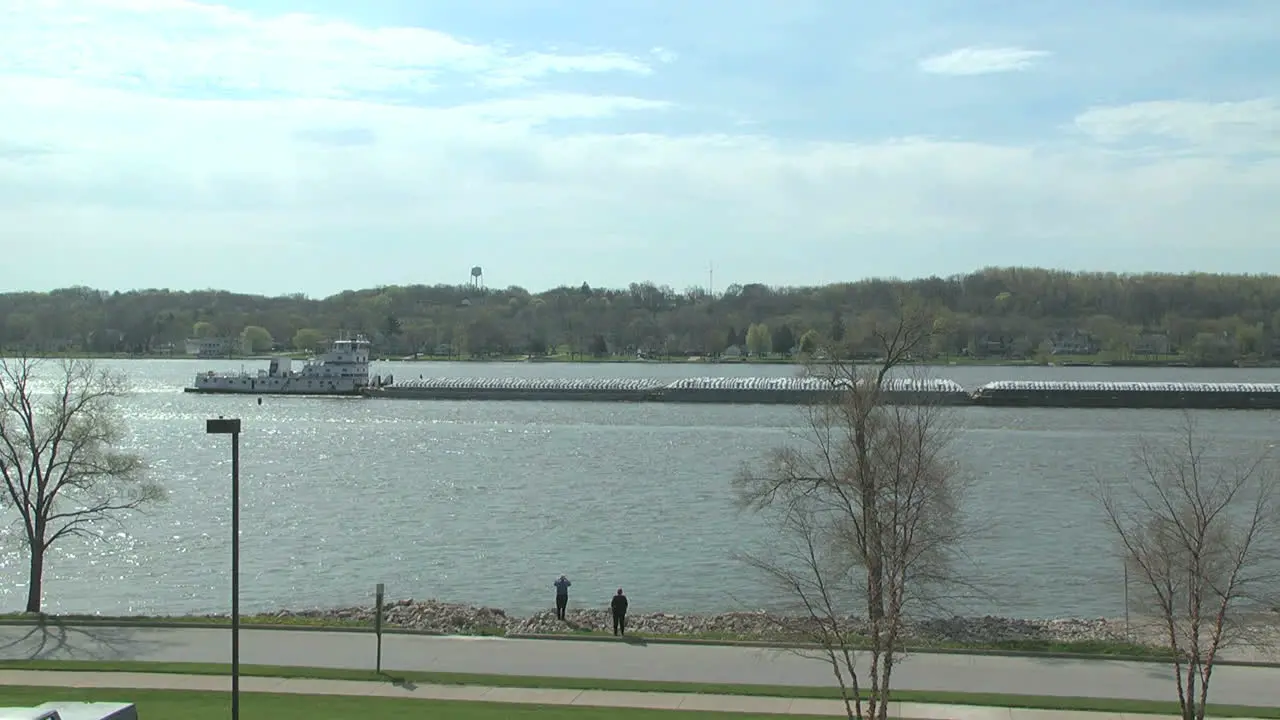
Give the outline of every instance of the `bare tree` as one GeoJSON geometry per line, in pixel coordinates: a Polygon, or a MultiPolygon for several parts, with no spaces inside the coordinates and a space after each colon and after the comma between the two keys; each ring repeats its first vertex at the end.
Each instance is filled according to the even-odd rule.
{"type": "Polygon", "coordinates": [[[1172,652],[1173,673],[1182,717],[1188,720],[1203,720],[1213,669],[1223,648],[1250,641],[1253,632],[1247,619],[1263,611],[1277,590],[1277,554],[1270,534],[1276,528],[1278,479],[1268,452],[1263,450],[1248,460],[1217,451],[1199,431],[1192,415],[1185,413],[1177,441],[1163,446],[1143,439],[1137,453],[1138,473],[1117,482],[1100,475],[1096,492],[1110,527],[1115,531],[1130,573],[1137,578],[1147,613],[1172,652]]]}
{"type": "Polygon", "coordinates": [[[947,453],[953,429],[945,410],[923,398],[912,404],[891,403],[890,373],[928,345],[933,317],[922,307],[904,303],[897,317],[872,330],[881,358],[871,367],[837,360],[810,370],[831,381],[832,395],[808,408],[807,423],[800,444],[774,450],[763,468],[744,470],[734,482],[739,501],[746,508],[773,513],[792,545],[768,558],[758,556],[747,559],[799,602],[809,616],[811,637],[836,676],[849,717],[886,720],[893,670],[903,651],[909,614],[938,598],[936,591],[949,581],[948,568],[963,534],[960,507],[964,485],[947,453]],[[856,661],[861,650],[870,657],[866,675],[860,678],[856,661]],[[865,622],[855,618],[854,610],[865,612],[865,622]]]}
{"type": "Polygon", "coordinates": [[[45,561],[48,551],[56,542],[70,536],[93,536],[102,520],[119,520],[119,514],[164,496],[161,488],[145,479],[142,460],[138,456],[115,451],[125,432],[115,402],[127,392],[124,378],[95,368],[92,362],[77,360],[62,361],[57,371],[45,371],[41,360],[22,358],[14,360],[0,360],[0,475],[4,479],[7,498],[22,520],[29,557],[29,584],[26,612],[40,612],[45,561]]]}

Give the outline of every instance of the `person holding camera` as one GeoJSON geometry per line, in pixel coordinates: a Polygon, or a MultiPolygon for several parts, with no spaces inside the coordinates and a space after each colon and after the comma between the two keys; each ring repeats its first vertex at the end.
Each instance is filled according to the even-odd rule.
{"type": "Polygon", "coordinates": [[[559,620],[565,621],[568,598],[568,592],[572,582],[563,574],[553,583],[556,590],[556,615],[559,620]]]}

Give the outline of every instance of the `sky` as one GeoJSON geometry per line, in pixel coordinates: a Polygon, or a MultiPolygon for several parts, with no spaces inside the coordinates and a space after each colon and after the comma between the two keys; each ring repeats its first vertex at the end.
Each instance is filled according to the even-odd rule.
{"type": "Polygon", "coordinates": [[[731,283],[806,285],[879,277],[950,275],[997,264],[1119,271],[1278,272],[1280,266],[1280,4],[1273,0],[1008,0],[696,0],[228,0],[7,0],[0,10],[0,265],[0,290],[40,290],[76,285],[113,289],[158,287],[322,296],[346,289],[395,284],[464,283],[477,265],[489,287],[621,286],[640,281],[721,289],[731,283]]]}

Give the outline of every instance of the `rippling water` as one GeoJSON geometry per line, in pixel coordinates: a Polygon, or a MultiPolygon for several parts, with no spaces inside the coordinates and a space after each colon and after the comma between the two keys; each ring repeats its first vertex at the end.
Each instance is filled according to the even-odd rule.
{"type": "MultiPolygon", "coordinates": [[[[130,375],[138,391],[126,405],[133,446],[171,493],[168,501],[105,530],[100,542],[58,545],[47,568],[46,607],[49,612],[168,613],[227,611],[229,587],[229,439],[204,435],[204,419],[216,415],[242,416],[242,607],[249,611],[365,602],[380,581],[392,597],[440,598],[526,611],[545,606],[551,580],[563,572],[574,580],[574,603],[603,602],[616,586],[626,587],[636,609],[708,611],[773,605],[775,592],[734,557],[768,538],[761,521],[734,511],[728,483],[738,467],[788,439],[801,417],[796,408],[772,407],[417,401],[289,398],[182,394],[196,370],[240,365],[201,361],[125,361],[109,363],[130,375]]],[[[1082,411],[983,408],[956,411],[963,428],[956,447],[976,483],[968,505],[981,525],[980,537],[969,545],[975,578],[991,595],[964,610],[1030,616],[1116,616],[1124,611],[1120,565],[1085,489],[1097,472],[1128,466],[1135,437],[1175,431],[1179,415],[1160,411],[1082,411]]],[[[378,367],[405,378],[418,375],[618,376],[667,378],[711,374],[794,373],[783,366],[426,364],[378,367]]],[[[940,368],[935,373],[972,387],[994,379],[1202,380],[1280,382],[1278,371],[1104,370],[1077,368],[940,368]]],[[[1202,427],[1241,447],[1275,439],[1280,413],[1203,412],[1202,427]]],[[[25,558],[12,528],[0,541],[0,609],[21,609],[25,596],[25,558]]]]}

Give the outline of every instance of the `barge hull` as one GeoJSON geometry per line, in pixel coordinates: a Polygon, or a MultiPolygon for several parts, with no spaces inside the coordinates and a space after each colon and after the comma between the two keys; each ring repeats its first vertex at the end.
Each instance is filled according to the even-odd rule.
{"type": "MultiPolygon", "coordinates": [[[[831,401],[840,390],[817,378],[768,379],[756,378],[688,378],[673,382],[658,380],[615,380],[463,379],[437,378],[366,388],[364,394],[371,397],[448,401],[621,402],[649,402],[694,404],[763,405],[802,405],[831,401]]],[[[1250,383],[1179,383],[1027,381],[1000,381],[987,384],[971,393],[952,381],[892,381],[881,393],[885,402],[900,405],[920,404],[1010,408],[1240,410],[1280,410],[1280,384],[1250,383]]]]}
{"type": "Polygon", "coordinates": [[[304,391],[258,390],[249,391],[225,388],[206,388],[186,387],[182,390],[186,393],[224,395],[275,396],[318,397],[363,397],[366,393],[365,388],[357,388],[351,391],[331,392],[318,392],[314,390],[304,391]]]}
{"type": "MultiPolygon", "coordinates": [[[[378,398],[447,401],[606,402],[654,402],[676,404],[781,405],[800,405],[816,403],[830,398],[829,394],[820,392],[773,390],[653,390],[629,391],[492,388],[399,388],[391,387],[365,389],[364,396],[378,398]]],[[[967,394],[937,394],[902,392],[885,392],[885,400],[892,404],[934,404],[964,407],[973,403],[967,394]]]]}
{"type": "Polygon", "coordinates": [[[1089,393],[1049,393],[1032,395],[1016,394],[974,397],[972,404],[981,407],[1080,409],[1156,409],[1205,410],[1280,410],[1280,396],[1198,392],[1194,393],[1136,393],[1117,395],[1097,395],[1089,393]]]}

